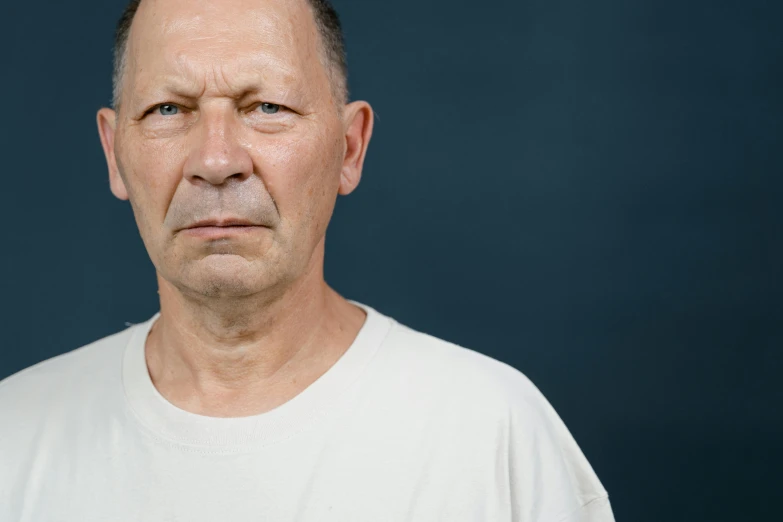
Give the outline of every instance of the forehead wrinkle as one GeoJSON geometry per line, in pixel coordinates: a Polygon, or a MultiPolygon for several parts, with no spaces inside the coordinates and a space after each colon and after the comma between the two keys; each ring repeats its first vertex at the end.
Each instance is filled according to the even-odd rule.
{"type": "Polygon", "coordinates": [[[171,61],[164,59],[162,69],[149,64],[145,67],[135,68],[134,92],[142,96],[160,96],[168,93],[175,94],[190,98],[196,98],[203,95],[207,86],[206,81],[193,71],[186,62],[178,60],[171,61]]]}
{"type": "Polygon", "coordinates": [[[171,71],[159,74],[156,67],[148,67],[139,73],[138,89],[143,92],[148,90],[174,92],[187,97],[201,97],[208,91],[235,97],[251,92],[271,90],[286,92],[296,91],[303,82],[304,78],[281,60],[259,54],[249,57],[239,56],[227,62],[218,60],[203,60],[203,53],[196,52],[194,62],[189,58],[190,52],[181,52],[174,58],[161,60],[163,67],[171,71]],[[167,61],[172,67],[166,67],[167,61]]]}
{"type": "Polygon", "coordinates": [[[302,81],[302,75],[285,66],[279,60],[258,58],[249,62],[260,62],[258,67],[248,66],[248,61],[237,59],[235,63],[212,63],[213,84],[217,92],[222,92],[231,97],[238,98],[253,92],[262,92],[271,90],[288,92],[296,89],[302,81]]]}
{"type": "Polygon", "coordinates": [[[252,89],[260,90],[270,86],[285,92],[318,90],[319,77],[325,77],[331,85],[330,64],[325,63],[318,30],[308,6],[300,0],[276,4],[276,8],[250,6],[251,2],[241,2],[248,6],[240,12],[220,9],[218,5],[208,2],[181,3],[183,9],[167,10],[160,0],[146,3],[148,8],[131,32],[131,45],[138,53],[135,69],[151,83],[160,84],[156,77],[165,73],[170,77],[181,76],[183,81],[173,85],[177,90],[204,93],[217,86],[219,91],[237,93],[252,89]]]}

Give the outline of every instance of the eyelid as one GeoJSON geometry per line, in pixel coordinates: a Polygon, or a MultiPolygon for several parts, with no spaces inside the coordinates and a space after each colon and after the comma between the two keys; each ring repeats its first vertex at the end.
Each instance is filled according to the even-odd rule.
{"type": "Polygon", "coordinates": [[[176,103],[172,102],[163,102],[154,105],[149,108],[144,112],[143,116],[145,116],[153,112],[163,106],[169,105],[174,106],[181,110],[184,108],[180,105],[176,103]]]}
{"type": "Polygon", "coordinates": [[[257,101],[249,105],[251,112],[259,108],[263,105],[266,104],[278,106],[281,111],[286,110],[284,111],[295,112],[291,108],[281,103],[270,102],[266,101],[257,101]]]}

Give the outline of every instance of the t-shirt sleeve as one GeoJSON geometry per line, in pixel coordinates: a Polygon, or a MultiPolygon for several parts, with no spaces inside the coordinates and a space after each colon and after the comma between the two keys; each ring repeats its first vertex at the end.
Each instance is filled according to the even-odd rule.
{"type": "Polygon", "coordinates": [[[507,459],[512,522],[615,522],[606,491],[569,431],[553,408],[537,388],[520,372],[513,384],[514,393],[509,402],[509,413],[507,459]]]}

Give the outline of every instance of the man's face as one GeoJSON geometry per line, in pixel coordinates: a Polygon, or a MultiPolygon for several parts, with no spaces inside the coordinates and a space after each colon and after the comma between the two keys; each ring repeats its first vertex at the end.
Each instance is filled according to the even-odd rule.
{"type": "MultiPolygon", "coordinates": [[[[219,2],[184,0],[145,0],[137,13],[131,31],[122,86],[120,108],[116,118],[113,156],[117,172],[112,175],[112,190],[119,198],[130,200],[143,241],[160,276],[184,292],[209,296],[246,296],[270,287],[289,284],[312,265],[315,253],[322,252],[324,235],[338,193],[349,193],[358,182],[358,172],[346,170],[347,156],[356,155],[360,172],[366,141],[352,154],[350,122],[339,100],[335,98],[313,16],[306,0],[223,0],[219,2]],[[202,221],[223,226],[230,218],[256,226],[192,227],[202,221]]],[[[111,172],[112,166],[111,135],[104,137],[111,172]]],[[[361,133],[369,140],[367,121],[361,133]]]]}

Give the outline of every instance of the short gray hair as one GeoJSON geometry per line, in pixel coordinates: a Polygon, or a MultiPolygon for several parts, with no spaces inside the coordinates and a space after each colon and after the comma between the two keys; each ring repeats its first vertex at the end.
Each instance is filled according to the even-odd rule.
{"type": "MultiPolygon", "coordinates": [[[[344,36],[338,14],[329,0],[307,0],[313,12],[315,20],[321,39],[325,56],[330,67],[330,73],[334,94],[340,102],[346,103],[349,95],[347,81],[347,61],[345,47],[344,36]]],[[[132,22],[142,0],[131,0],[125,9],[117,25],[113,55],[113,76],[112,105],[116,110],[120,101],[120,90],[122,77],[126,64],[126,59],[129,35],[132,22]]]]}

